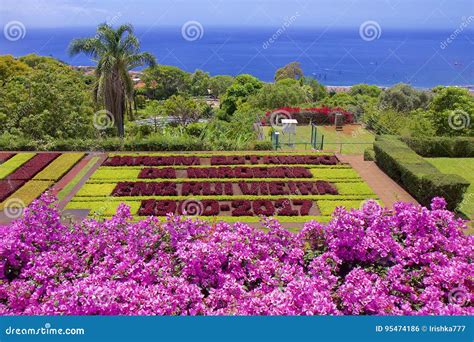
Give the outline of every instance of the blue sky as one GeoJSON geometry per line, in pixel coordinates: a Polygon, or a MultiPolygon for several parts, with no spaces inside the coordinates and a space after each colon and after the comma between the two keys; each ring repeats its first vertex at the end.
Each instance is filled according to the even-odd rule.
{"type": "Polygon", "coordinates": [[[362,21],[375,20],[386,28],[429,28],[454,29],[467,17],[474,15],[474,0],[468,0],[154,0],[78,0],[0,0],[0,22],[18,20],[30,27],[94,26],[105,21],[116,23],[130,22],[136,26],[179,26],[190,20],[197,20],[203,25],[252,26],[270,26],[279,27],[287,18],[299,14],[294,26],[330,27],[358,27],[362,21]]]}

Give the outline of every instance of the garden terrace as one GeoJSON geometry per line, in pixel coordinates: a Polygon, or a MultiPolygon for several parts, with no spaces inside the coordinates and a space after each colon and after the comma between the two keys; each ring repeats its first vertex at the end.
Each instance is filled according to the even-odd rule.
{"type": "Polygon", "coordinates": [[[84,153],[1,153],[0,158],[3,162],[0,165],[0,209],[2,210],[12,205],[16,207],[25,207],[54,185],[58,181],[84,157],[84,153]]]}
{"type": "Polygon", "coordinates": [[[244,152],[217,152],[215,153],[195,153],[191,156],[186,154],[132,153],[110,153],[103,164],[94,172],[66,206],[69,211],[88,211],[90,216],[111,217],[122,202],[130,206],[132,214],[136,216],[155,216],[162,219],[169,213],[188,216],[227,221],[258,222],[262,216],[277,216],[282,222],[286,222],[300,228],[304,222],[312,219],[327,222],[333,210],[338,206],[344,206],[348,208],[359,208],[363,202],[370,198],[377,198],[372,190],[348,164],[342,163],[335,155],[326,153],[285,153],[255,152],[248,154],[244,152]]]}

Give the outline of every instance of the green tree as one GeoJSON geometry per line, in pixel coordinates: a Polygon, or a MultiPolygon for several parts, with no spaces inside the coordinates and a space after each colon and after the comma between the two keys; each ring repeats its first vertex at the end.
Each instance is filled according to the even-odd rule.
{"type": "Polygon", "coordinates": [[[303,71],[299,62],[291,62],[283,67],[278,69],[275,74],[274,78],[275,82],[286,78],[295,79],[299,79],[303,77],[304,76],[303,71]]]}
{"type": "Polygon", "coordinates": [[[434,89],[435,94],[431,102],[429,107],[432,119],[438,135],[445,135],[454,136],[463,135],[474,136],[474,131],[473,127],[474,123],[474,97],[470,94],[468,90],[456,87],[438,87],[434,89]]]}
{"type": "Polygon", "coordinates": [[[307,102],[311,99],[311,88],[301,87],[298,81],[289,79],[285,79],[273,84],[265,84],[248,102],[261,109],[270,110],[286,106],[292,106],[307,102]]]}
{"type": "Polygon", "coordinates": [[[208,93],[210,78],[209,73],[205,72],[201,70],[196,70],[191,76],[191,94],[194,96],[206,96],[210,93],[208,93]]]}
{"type": "Polygon", "coordinates": [[[302,84],[310,87],[311,89],[311,93],[312,101],[316,102],[321,100],[328,96],[326,88],[315,79],[313,78],[307,77],[303,77],[302,80],[302,84]]]}
{"type": "Polygon", "coordinates": [[[211,77],[209,81],[209,88],[211,91],[212,95],[213,95],[218,98],[227,91],[228,88],[232,85],[234,81],[234,77],[225,75],[216,75],[218,76],[211,77]]]}
{"type": "Polygon", "coordinates": [[[197,122],[202,117],[204,110],[203,105],[197,102],[190,98],[180,95],[173,95],[163,103],[163,113],[166,115],[175,119],[177,123],[183,126],[187,126],[188,124],[197,122]]]}
{"type": "Polygon", "coordinates": [[[358,84],[352,86],[349,92],[349,94],[353,96],[360,95],[365,95],[367,96],[376,98],[381,94],[382,90],[380,87],[374,85],[362,84],[358,84]]]}
{"type": "Polygon", "coordinates": [[[158,65],[148,68],[144,70],[144,80],[152,98],[159,100],[166,99],[173,95],[189,93],[191,81],[190,74],[175,66],[158,65]]]}
{"type": "Polygon", "coordinates": [[[103,104],[106,110],[112,113],[120,137],[124,137],[124,115],[128,110],[131,115],[133,96],[133,84],[128,71],[147,64],[152,66],[156,63],[155,59],[151,54],[144,52],[140,52],[140,44],[137,37],[133,34],[133,27],[130,25],[122,25],[115,30],[110,26],[106,24],[102,24],[98,26],[96,35],[91,38],[74,39],[71,43],[69,49],[70,55],[76,55],[80,53],[84,53],[92,57],[97,63],[95,71],[96,79],[96,83],[94,86],[94,97],[97,103],[103,104]]]}
{"type": "Polygon", "coordinates": [[[228,88],[226,92],[222,98],[221,105],[223,112],[223,118],[227,120],[237,109],[239,105],[247,101],[248,97],[258,92],[258,90],[262,88],[263,84],[262,82],[253,76],[247,74],[243,74],[236,77],[233,84],[228,88]]]}
{"type": "Polygon", "coordinates": [[[31,68],[25,63],[15,58],[11,55],[0,56],[0,84],[4,84],[10,77],[24,75],[30,72],[31,68]]]}
{"type": "Polygon", "coordinates": [[[416,109],[420,108],[425,109],[428,107],[430,100],[430,96],[428,92],[424,91],[418,90],[406,84],[400,83],[386,90],[380,94],[379,99],[379,106],[384,109],[391,109],[395,110],[399,112],[409,112],[416,109]]]}
{"type": "Polygon", "coordinates": [[[86,77],[67,66],[49,57],[29,56],[30,61],[34,60],[42,62],[30,64],[34,67],[26,75],[20,71],[18,75],[14,74],[0,89],[0,134],[9,134],[19,137],[23,137],[32,141],[50,141],[55,139],[84,138],[93,137],[93,122],[94,104],[92,98],[90,88],[85,82],[86,77]]]}

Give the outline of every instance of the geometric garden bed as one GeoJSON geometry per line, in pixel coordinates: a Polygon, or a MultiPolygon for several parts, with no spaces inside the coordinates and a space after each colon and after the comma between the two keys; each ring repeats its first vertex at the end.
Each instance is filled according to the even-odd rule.
{"type": "Polygon", "coordinates": [[[132,215],[137,219],[141,216],[151,216],[164,217],[169,213],[198,217],[202,219],[213,220],[217,219],[230,222],[258,222],[261,216],[277,216],[280,222],[301,223],[311,220],[328,221],[335,207],[359,208],[365,200],[377,198],[371,189],[349,165],[340,162],[334,155],[325,153],[280,153],[254,152],[250,154],[242,152],[219,152],[187,154],[169,153],[111,153],[105,161],[92,175],[64,208],[70,210],[88,210],[90,216],[111,217],[122,202],[130,206],[132,215]]]}

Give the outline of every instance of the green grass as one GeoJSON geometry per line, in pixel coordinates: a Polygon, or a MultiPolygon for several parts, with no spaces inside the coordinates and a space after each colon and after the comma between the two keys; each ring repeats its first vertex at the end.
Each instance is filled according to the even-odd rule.
{"type": "Polygon", "coordinates": [[[442,172],[446,174],[456,174],[461,176],[471,183],[467,191],[464,196],[464,199],[459,208],[459,210],[471,220],[474,220],[474,158],[426,158],[427,162],[428,161],[442,172]]]}
{"type": "MultiPolygon", "coordinates": [[[[370,132],[360,126],[355,126],[354,130],[352,134],[341,132],[337,132],[332,126],[318,126],[317,140],[319,143],[321,139],[321,135],[324,135],[324,151],[331,152],[336,152],[344,154],[363,154],[365,149],[370,146],[375,141],[375,136],[370,132]]],[[[309,144],[311,140],[311,126],[298,126],[296,130],[296,143],[295,148],[288,147],[287,145],[282,146],[282,150],[286,151],[293,150],[309,150],[312,148],[309,144]],[[304,143],[309,143],[306,145],[302,144],[304,143]]],[[[264,134],[269,140],[270,127],[264,127],[264,134]]],[[[289,139],[284,135],[280,135],[280,142],[287,143],[289,139]]]]}

